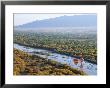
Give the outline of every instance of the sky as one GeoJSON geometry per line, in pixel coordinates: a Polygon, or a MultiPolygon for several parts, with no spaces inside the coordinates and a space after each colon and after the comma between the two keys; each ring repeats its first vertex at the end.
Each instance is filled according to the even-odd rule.
{"type": "MultiPolygon", "coordinates": [[[[14,14],[14,26],[16,26],[28,23],[34,21],[38,20],[42,20],[52,18],[58,17],[66,15],[66,16],[70,16],[74,15],[72,16],[77,15],[86,15],[84,14],[25,14],[19,13],[17,14],[18,13],[14,14]]],[[[87,15],[88,15],[88,14],[87,13],[87,15]]]]}

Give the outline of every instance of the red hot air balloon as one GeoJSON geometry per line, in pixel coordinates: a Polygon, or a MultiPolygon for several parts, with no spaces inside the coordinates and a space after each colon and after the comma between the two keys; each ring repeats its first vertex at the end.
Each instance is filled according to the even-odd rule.
{"type": "Polygon", "coordinates": [[[73,59],[74,64],[77,65],[79,61],[79,60],[75,58],[76,59],[73,59]]]}

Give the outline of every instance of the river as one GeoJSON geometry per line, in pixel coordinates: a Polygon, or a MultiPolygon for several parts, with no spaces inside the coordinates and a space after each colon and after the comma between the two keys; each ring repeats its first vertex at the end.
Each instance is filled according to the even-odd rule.
{"type": "Polygon", "coordinates": [[[83,71],[88,75],[97,75],[97,65],[87,61],[83,61],[82,64],[83,67],[81,67],[81,63],[75,64],[73,61],[73,59],[76,59],[73,57],[64,55],[52,52],[52,51],[47,50],[43,49],[33,48],[21,45],[18,44],[14,44],[14,48],[15,48],[28,53],[33,55],[37,55],[44,58],[51,59],[58,62],[63,63],[61,64],[66,64],[73,68],[76,68],[83,71]]]}

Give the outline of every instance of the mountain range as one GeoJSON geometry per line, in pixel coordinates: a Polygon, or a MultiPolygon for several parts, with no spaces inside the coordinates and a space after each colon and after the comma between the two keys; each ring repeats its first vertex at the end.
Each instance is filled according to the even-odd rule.
{"type": "Polygon", "coordinates": [[[64,15],[64,16],[57,17],[55,18],[51,18],[42,20],[38,20],[24,24],[17,26],[14,27],[17,28],[24,28],[22,29],[29,28],[50,28],[63,27],[63,28],[66,27],[96,27],[97,25],[97,16],[95,15],[80,15],[68,16],[64,15]]]}

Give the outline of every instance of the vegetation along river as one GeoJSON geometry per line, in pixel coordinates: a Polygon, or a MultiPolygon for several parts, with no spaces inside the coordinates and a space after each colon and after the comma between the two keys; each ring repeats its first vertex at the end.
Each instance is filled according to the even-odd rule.
{"type": "Polygon", "coordinates": [[[71,68],[76,68],[85,72],[86,74],[91,75],[97,75],[97,64],[92,63],[84,60],[82,63],[78,63],[76,64],[74,63],[74,59],[77,59],[75,57],[71,57],[71,56],[64,55],[50,51],[50,50],[41,49],[28,47],[23,45],[15,44],[14,43],[14,48],[15,48],[28,53],[30,54],[39,56],[44,58],[51,59],[55,61],[59,62],[63,64],[68,64],[66,65],[73,67],[71,68]]]}

